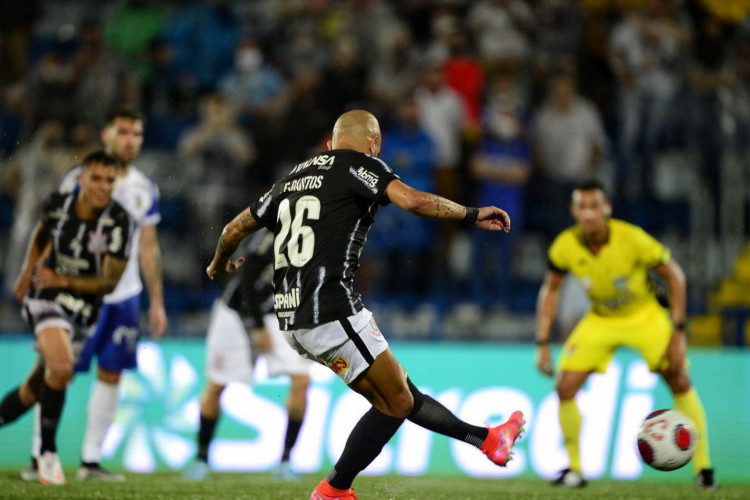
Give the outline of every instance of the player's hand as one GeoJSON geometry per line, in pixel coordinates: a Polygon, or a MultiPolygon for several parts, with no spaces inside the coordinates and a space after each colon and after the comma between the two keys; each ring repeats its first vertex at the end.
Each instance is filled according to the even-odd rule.
{"type": "Polygon", "coordinates": [[[151,339],[156,340],[160,339],[165,333],[168,326],[168,322],[164,306],[163,304],[152,303],[149,309],[149,330],[151,339]]]}
{"type": "Polygon", "coordinates": [[[38,290],[62,288],[66,288],[68,279],[64,276],[61,276],[57,274],[50,268],[39,266],[36,270],[32,279],[35,287],[38,290]]]}
{"type": "Polygon", "coordinates": [[[551,353],[548,345],[542,345],[538,346],[536,356],[536,365],[540,372],[549,377],[554,376],[554,371],[551,353]]]}
{"type": "Polygon", "coordinates": [[[261,353],[269,353],[272,349],[272,340],[268,331],[265,327],[252,329],[251,338],[252,347],[256,349],[261,353]]]}
{"type": "Polygon", "coordinates": [[[245,261],[245,257],[240,257],[234,261],[229,260],[223,267],[214,260],[206,269],[207,274],[210,280],[219,279],[223,278],[234,273],[237,269],[243,265],[245,261]]]}
{"type": "Polygon", "coordinates": [[[502,209],[492,206],[479,208],[479,213],[475,225],[481,229],[491,231],[502,231],[509,232],[511,228],[511,223],[510,216],[502,209]]]}
{"type": "Polygon", "coordinates": [[[686,356],[687,344],[684,332],[676,330],[673,334],[665,354],[665,357],[668,362],[668,365],[664,371],[666,377],[672,377],[677,375],[680,371],[684,369],[684,365],[686,356]]]}
{"type": "Polygon", "coordinates": [[[17,278],[13,286],[13,294],[15,298],[20,304],[23,300],[27,292],[31,282],[31,274],[27,272],[21,272],[17,278]]]}

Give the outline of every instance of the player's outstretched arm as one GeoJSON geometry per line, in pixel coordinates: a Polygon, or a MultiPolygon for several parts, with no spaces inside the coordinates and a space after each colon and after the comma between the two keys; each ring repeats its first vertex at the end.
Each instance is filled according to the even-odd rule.
{"type": "Polygon", "coordinates": [[[33,272],[38,262],[45,252],[45,249],[50,240],[50,233],[40,221],[34,229],[27,250],[24,262],[18,276],[15,281],[13,288],[13,293],[17,301],[22,302],[30,283],[33,272]]]}
{"type": "Polygon", "coordinates": [[[493,206],[480,208],[466,207],[438,195],[414,189],[399,180],[392,180],[386,188],[385,193],[389,200],[397,206],[407,211],[423,217],[445,220],[457,220],[464,221],[484,230],[495,231],[503,230],[506,232],[510,231],[510,216],[503,210],[493,206]]]}
{"type": "Polygon", "coordinates": [[[244,263],[244,257],[240,257],[234,261],[229,260],[244,238],[262,227],[252,214],[249,208],[246,208],[224,227],[219,239],[213,260],[209,265],[206,270],[208,277],[212,280],[225,277],[233,272],[244,263]]]}
{"type": "Polygon", "coordinates": [[[536,342],[537,346],[536,365],[539,370],[544,374],[551,377],[554,373],[552,359],[549,348],[549,341],[555,317],[560,294],[560,287],[565,275],[557,272],[547,271],[544,282],[540,290],[537,302],[536,323],[536,342]]]}
{"type": "Polygon", "coordinates": [[[139,261],[143,277],[149,296],[149,329],[152,340],[161,338],[167,329],[168,323],[164,303],[162,261],[156,225],[142,227],[140,244],[139,261]]]}
{"type": "Polygon", "coordinates": [[[674,259],[669,262],[657,265],[653,270],[667,282],[671,315],[674,327],[673,334],[665,355],[669,362],[666,371],[666,376],[678,374],[683,368],[686,356],[686,340],[685,336],[686,308],[686,277],[680,265],[674,259]]]}

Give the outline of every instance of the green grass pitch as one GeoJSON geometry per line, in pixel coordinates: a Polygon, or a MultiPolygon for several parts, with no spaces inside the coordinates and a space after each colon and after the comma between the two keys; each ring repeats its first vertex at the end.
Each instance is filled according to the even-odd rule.
{"type": "MultiPolygon", "coordinates": [[[[635,482],[592,481],[585,489],[563,490],[552,487],[544,480],[492,479],[475,479],[464,477],[407,477],[391,475],[376,477],[361,476],[355,482],[355,489],[360,499],[436,500],[445,499],[552,499],[561,498],[620,499],[750,499],[750,485],[722,485],[718,491],[697,492],[691,484],[665,484],[641,481],[635,482]]],[[[66,471],[69,482],[66,486],[46,486],[36,483],[26,483],[21,480],[18,471],[0,470],[0,499],[117,499],[164,500],[220,499],[307,500],[313,488],[321,478],[317,476],[304,476],[301,482],[282,482],[266,474],[216,473],[204,482],[187,482],[176,473],[128,474],[125,483],[80,483],[75,481],[74,471],[66,471]]]]}

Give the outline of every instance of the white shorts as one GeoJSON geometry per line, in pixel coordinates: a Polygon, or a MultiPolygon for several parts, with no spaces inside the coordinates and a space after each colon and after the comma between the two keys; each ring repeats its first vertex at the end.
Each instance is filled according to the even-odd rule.
{"type": "Polygon", "coordinates": [[[370,366],[378,356],[388,348],[388,343],[380,331],[370,311],[364,308],[360,312],[344,320],[326,323],[311,329],[302,329],[285,331],[281,332],[295,351],[304,356],[328,367],[348,385],[352,382],[370,366]]]}
{"type": "Polygon", "coordinates": [[[23,302],[23,308],[22,315],[30,324],[33,328],[34,335],[38,336],[41,331],[50,328],[60,328],[67,331],[74,355],[74,360],[78,360],[81,351],[87,339],[92,335],[94,327],[85,327],[72,323],[67,314],[60,304],[54,301],[43,299],[38,299],[26,297],[23,302]]]}
{"type": "Polygon", "coordinates": [[[209,381],[221,385],[227,385],[232,382],[252,383],[252,371],[251,348],[249,336],[239,314],[220,300],[216,300],[212,309],[206,344],[207,351],[206,358],[206,374],[209,381]]]}
{"type": "Polygon", "coordinates": [[[263,321],[271,340],[271,351],[261,355],[266,359],[269,375],[274,376],[282,374],[295,375],[308,375],[312,362],[308,359],[301,356],[293,349],[289,345],[283,335],[279,327],[279,323],[275,313],[264,315],[263,321]]]}

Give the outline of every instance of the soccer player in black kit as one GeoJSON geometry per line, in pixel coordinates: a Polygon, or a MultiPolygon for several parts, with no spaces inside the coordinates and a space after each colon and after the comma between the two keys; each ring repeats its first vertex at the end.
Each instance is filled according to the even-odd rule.
{"type": "Polygon", "coordinates": [[[372,405],[352,430],[341,456],[330,473],[312,492],[311,499],[357,498],[352,486],[355,477],[372,462],[406,419],[429,430],[466,442],[480,449],[494,463],[504,467],[511,458],[511,449],[525,422],[521,411],[513,412],[506,423],[488,429],[463,422],[437,401],[419,391],[394,356],[372,317],[353,288],[354,273],[359,266],[359,258],[378,205],[390,203],[419,216],[445,220],[456,220],[484,230],[510,231],[510,218],[506,212],[496,207],[466,207],[436,195],[416,190],[404,184],[378,156],[382,144],[378,120],[368,111],[355,110],[342,114],[335,123],[328,151],[299,164],[260,198],[224,227],[213,259],[207,269],[209,279],[221,278],[235,271],[245,261],[241,257],[233,261],[231,257],[243,238],[263,226],[274,232],[274,307],[286,340],[297,352],[330,368],[353,390],[365,397],[372,405]]]}
{"type": "Polygon", "coordinates": [[[86,156],[83,161],[83,169],[79,179],[80,191],[75,193],[52,193],[44,200],[41,218],[32,235],[25,260],[14,287],[14,294],[23,304],[23,312],[35,335],[40,356],[27,379],[19,386],[7,393],[0,405],[0,426],[14,421],[39,401],[41,408],[41,443],[39,463],[39,481],[46,484],[65,484],[65,479],[57,453],[55,438],[65,399],[66,388],[73,376],[73,368],[77,353],[95,325],[103,296],[115,288],[125,268],[129,255],[133,222],[123,207],[112,199],[116,175],[115,159],[101,150],[86,156]],[[41,379],[33,374],[43,373],[41,379]]]}
{"type": "Polygon", "coordinates": [[[290,466],[291,452],[296,443],[302,426],[307,405],[307,392],[310,382],[311,360],[302,357],[290,347],[282,336],[273,308],[274,234],[262,229],[243,241],[237,252],[253,262],[227,280],[220,298],[215,301],[211,314],[206,342],[206,383],[200,397],[200,413],[196,461],[185,471],[183,478],[190,480],[204,480],[210,475],[209,452],[221,411],[220,398],[227,385],[234,382],[252,384],[254,361],[261,356],[265,359],[269,376],[288,375],[291,383],[286,402],[287,425],[280,462],[273,473],[277,478],[287,480],[299,479],[290,466]]]}

